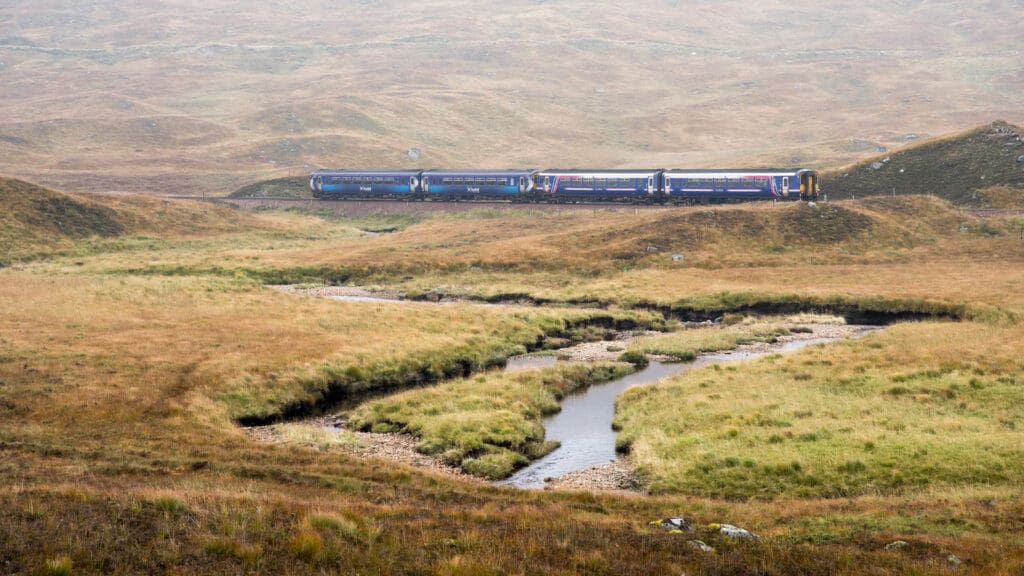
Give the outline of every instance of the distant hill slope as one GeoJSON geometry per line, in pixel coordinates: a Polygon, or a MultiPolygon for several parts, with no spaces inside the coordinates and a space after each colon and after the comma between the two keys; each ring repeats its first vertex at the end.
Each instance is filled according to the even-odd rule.
{"type": "Polygon", "coordinates": [[[823,191],[832,199],[894,194],[903,195],[913,194],[934,195],[945,199],[958,206],[973,207],[1010,207],[1024,200],[1024,130],[1001,121],[989,125],[920,143],[823,174],[823,191]]]}
{"type": "Polygon", "coordinates": [[[170,200],[143,196],[84,195],[59,192],[17,179],[0,177],[0,261],[47,249],[59,248],[79,239],[94,237],[108,238],[131,234],[177,235],[239,229],[252,221],[252,216],[225,207],[195,202],[170,200]]]}
{"type": "Polygon", "coordinates": [[[232,198],[257,198],[276,197],[299,198],[313,197],[308,187],[308,179],[305,175],[298,177],[288,177],[262,181],[244,186],[228,196],[232,198]]]}

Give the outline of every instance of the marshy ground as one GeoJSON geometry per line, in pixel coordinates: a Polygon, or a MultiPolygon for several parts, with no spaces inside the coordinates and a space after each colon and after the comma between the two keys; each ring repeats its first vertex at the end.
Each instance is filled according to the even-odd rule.
{"type": "Polygon", "coordinates": [[[1019,219],[969,217],[934,198],[912,197],[805,206],[698,208],[635,214],[492,212],[350,220],[290,212],[245,213],[203,204],[35,193],[44,203],[5,203],[0,280],[0,573],[31,574],[68,562],[76,573],[291,573],[328,572],[456,574],[543,573],[950,573],[950,553],[962,561],[957,573],[1018,573],[1024,563],[1021,442],[1024,322],[1024,252],[1019,219]],[[778,333],[742,318],[811,312],[893,323],[862,338],[684,375],[624,394],[615,412],[620,442],[648,483],[649,496],[554,490],[526,492],[458,479],[369,456],[308,448],[325,440],[295,428],[294,420],[350,403],[365,426],[396,432],[398,419],[375,419],[375,403],[402,413],[433,408],[394,400],[460,387],[459,401],[480,403],[479,419],[425,419],[415,449],[446,455],[485,477],[530,450],[545,450],[540,431],[511,417],[525,410],[554,411],[551,392],[614,376],[621,368],[603,365],[489,378],[509,356],[598,340],[624,331],[665,332],[680,322],[722,318],[722,332],[710,340],[680,329],[634,340],[622,352],[680,355],[778,333]],[[409,296],[447,295],[512,304],[349,302],[281,293],[270,284],[373,286],[409,296]],[[743,526],[763,536],[759,542],[713,541],[713,555],[685,545],[686,539],[647,524],[677,514],[743,526]],[[296,443],[270,444],[252,440],[245,425],[284,423],[296,443]],[[481,450],[479,421],[511,436],[481,450]],[[534,396],[512,397],[510,381],[543,379],[534,396]],[[366,235],[360,228],[398,227],[392,234],[366,235]],[[894,539],[909,542],[900,550],[884,549],[894,539]]]}

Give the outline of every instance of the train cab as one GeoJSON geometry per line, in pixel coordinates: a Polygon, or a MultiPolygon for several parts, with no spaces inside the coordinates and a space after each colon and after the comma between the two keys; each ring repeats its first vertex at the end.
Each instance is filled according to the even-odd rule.
{"type": "Polygon", "coordinates": [[[807,201],[816,201],[820,189],[818,172],[808,169],[802,169],[797,172],[796,176],[799,183],[800,200],[807,201]]]}

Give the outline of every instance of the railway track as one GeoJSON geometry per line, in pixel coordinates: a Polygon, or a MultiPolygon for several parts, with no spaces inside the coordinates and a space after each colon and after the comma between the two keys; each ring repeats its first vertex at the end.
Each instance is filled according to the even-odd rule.
{"type": "Polygon", "coordinates": [[[298,208],[316,210],[328,210],[338,215],[361,216],[378,213],[401,214],[418,214],[434,212],[464,212],[482,210],[513,211],[578,212],[583,211],[634,212],[642,210],[669,210],[673,206],[619,204],[615,203],[547,204],[477,201],[452,202],[448,201],[334,200],[280,198],[215,198],[206,200],[231,205],[246,209],[262,208],[279,209],[298,208]]]}
{"type": "MultiPolygon", "coordinates": [[[[198,200],[231,205],[246,209],[264,208],[275,209],[295,208],[330,211],[336,214],[356,217],[379,213],[400,214],[417,214],[435,212],[465,212],[479,210],[536,211],[555,212],[576,212],[585,211],[630,212],[654,210],[668,210],[677,206],[671,205],[604,203],[554,204],[487,201],[415,201],[393,200],[328,200],[276,197],[252,198],[233,198],[221,197],[200,199],[194,196],[169,196],[173,198],[198,200]]],[[[1024,216],[1024,209],[977,209],[961,208],[961,213],[982,217],[1024,216]]]]}

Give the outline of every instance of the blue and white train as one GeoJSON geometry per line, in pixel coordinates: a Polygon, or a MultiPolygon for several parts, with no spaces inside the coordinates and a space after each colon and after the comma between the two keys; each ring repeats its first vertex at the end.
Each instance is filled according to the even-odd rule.
{"type": "Polygon", "coordinates": [[[393,171],[317,170],[310,175],[309,185],[314,197],[324,199],[495,200],[556,203],[614,202],[683,204],[751,200],[816,200],[820,189],[818,172],[805,169],[724,170],[679,170],[675,169],[627,170],[534,169],[512,170],[397,170],[393,171]]]}

